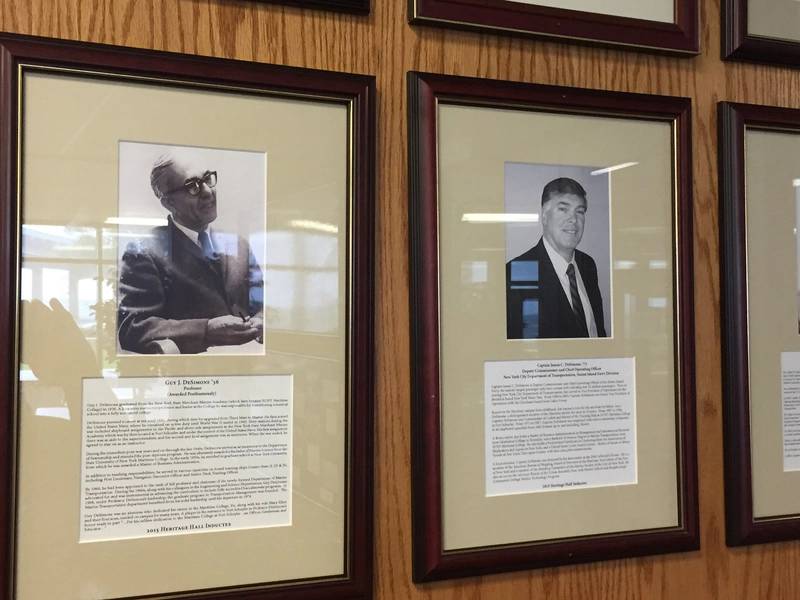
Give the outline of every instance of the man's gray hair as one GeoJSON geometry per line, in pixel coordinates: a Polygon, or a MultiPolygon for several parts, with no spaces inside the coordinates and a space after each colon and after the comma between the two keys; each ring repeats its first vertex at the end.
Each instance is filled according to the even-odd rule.
{"type": "Polygon", "coordinates": [[[166,176],[168,171],[174,164],[175,158],[172,153],[165,153],[158,157],[151,168],[150,181],[151,187],[156,197],[161,201],[166,194],[166,190],[162,189],[162,183],[166,176]]]}

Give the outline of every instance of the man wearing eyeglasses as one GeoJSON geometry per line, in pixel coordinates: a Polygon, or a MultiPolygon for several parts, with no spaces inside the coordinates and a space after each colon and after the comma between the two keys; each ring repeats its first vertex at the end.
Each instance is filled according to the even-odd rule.
{"type": "Polygon", "coordinates": [[[232,346],[263,340],[263,288],[262,273],[246,241],[237,236],[215,231],[210,225],[217,217],[216,172],[174,153],[160,157],[151,170],[150,181],[153,192],[170,214],[167,225],[155,228],[150,236],[129,245],[122,258],[119,289],[118,338],[121,349],[137,353],[200,353],[213,346],[232,346]]]}

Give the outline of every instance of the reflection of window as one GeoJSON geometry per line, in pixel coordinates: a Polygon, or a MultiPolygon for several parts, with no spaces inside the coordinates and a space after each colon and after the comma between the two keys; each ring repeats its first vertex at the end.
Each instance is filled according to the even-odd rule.
{"type": "MultiPolygon", "coordinates": [[[[265,277],[264,302],[267,327],[304,332],[323,333],[334,333],[338,328],[339,275],[338,264],[338,236],[334,233],[284,230],[267,233],[265,242],[267,263],[265,277]]],[[[251,245],[254,249],[260,246],[259,240],[251,240],[251,245]]]]}
{"type": "MultiPolygon", "coordinates": [[[[132,240],[148,235],[149,227],[142,226],[142,232],[119,231],[118,226],[102,223],[95,226],[80,226],[25,224],[22,228],[22,267],[20,273],[20,298],[29,301],[38,300],[47,305],[56,298],[73,317],[105,367],[116,358],[116,310],[117,265],[120,251],[132,240]]],[[[288,229],[253,235],[249,241],[259,263],[266,257],[264,298],[265,324],[268,328],[314,333],[337,333],[339,326],[340,289],[339,240],[337,232],[288,229]]]]}
{"type": "Polygon", "coordinates": [[[539,338],[539,300],[530,298],[528,299],[524,299],[522,303],[522,338],[539,338]]]}
{"type": "Polygon", "coordinates": [[[20,271],[20,300],[39,301],[49,306],[54,298],[59,301],[72,316],[86,338],[106,366],[105,357],[114,356],[117,338],[113,335],[101,340],[103,330],[114,331],[116,308],[113,304],[115,295],[116,257],[99,247],[99,239],[107,247],[117,236],[116,226],[76,226],[33,224],[25,224],[22,228],[22,267],[20,271]],[[106,311],[98,301],[99,296],[110,305],[106,311]]]}
{"type": "Polygon", "coordinates": [[[462,282],[466,284],[475,284],[486,283],[488,280],[488,265],[487,261],[464,261],[461,265],[461,274],[462,282]]]}
{"type": "Polygon", "coordinates": [[[20,298],[23,300],[31,300],[33,297],[33,280],[31,268],[22,268],[20,276],[20,298]]]}
{"type": "Polygon", "coordinates": [[[85,278],[78,281],[78,317],[81,324],[91,320],[93,315],[92,310],[97,301],[97,284],[94,278],[85,278]]]}
{"type": "Polygon", "coordinates": [[[540,306],[539,271],[539,263],[535,260],[515,260],[510,263],[508,274],[510,280],[508,284],[507,315],[508,336],[512,339],[539,338],[539,310],[540,306]]]}
{"type": "Polygon", "coordinates": [[[43,299],[47,302],[54,298],[59,300],[64,307],[70,307],[70,273],[68,269],[50,268],[43,268],[41,272],[42,280],[42,291],[43,299]]]}
{"type": "Polygon", "coordinates": [[[512,284],[518,284],[522,285],[535,283],[538,282],[538,261],[528,261],[516,260],[511,262],[511,278],[512,284]]]}

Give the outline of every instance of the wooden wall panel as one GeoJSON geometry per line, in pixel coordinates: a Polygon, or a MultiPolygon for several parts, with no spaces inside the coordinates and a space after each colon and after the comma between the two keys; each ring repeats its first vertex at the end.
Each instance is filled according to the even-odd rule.
{"type": "Polygon", "coordinates": [[[718,242],[716,102],[722,100],[800,107],[800,70],[720,62],[719,0],[701,0],[702,55],[684,59],[499,36],[408,26],[405,0],[375,0],[371,16],[342,15],[239,0],[0,0],[0,29],[5,31],[377,75],[378,91],[377,355],[376,505],[376,599],[381,600],[519,600],[525,598],[584,600],[800,599],[800,542],[735,549],[725,547],[722,461],[718,242]],[[690,96],[694,102],[693,142],[694,162],[697,394],[702,550],[692,553],[624,560],[422,585],[411,584],[408,291],[405,72],[412,69],[445,73],[617,90],[690,96]]]}

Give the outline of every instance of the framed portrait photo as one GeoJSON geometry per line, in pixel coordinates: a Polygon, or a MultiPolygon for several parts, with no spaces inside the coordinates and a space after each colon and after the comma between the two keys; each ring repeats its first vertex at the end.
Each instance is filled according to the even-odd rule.
{"type": "Polygon", "coordinates": [[[722,4],[722,55],[724,59],[774,63],[800,67],[800,6],[795,0],[725,0],[722,4]]]}
{"type": "Polygon", "coordinates": [[[0,161],[4,175],[0,189],[2,335],[8,341],[0,383],[3,387],[2,535],[9,541],[0,551],[9,600],[168,597],[365,600],[371,597],[372,433],[372,347],[374,82],[371,77],[8,35],[0,35],[2,61],[0,161]]]}
{"type": "Polygon", "coordinates": [[[698,4],[696,0],[612,0],[599,3],[586,0],[409,0],[410,21],[414,23],[519,34],[572,42],[618,46],[638,50],[665,52],[691,55],[699,53],[699,35],[698,4]]]}
{"type": "Polygon", "coordinates": [[[413,390],[412,405],[413,557],[416,582],[646,554],[691,550],[698,547],[694,389],[690,142],[690,101],[685,98],[641,95],[417,73],[409,73],[410,139],[413,390]]]}
{"type": "Polygon", "coordinates": [[[798,414],[800,354],[800,246],[797,233],[800,221],[800,174],[796,165],[800,152],[800,110],[723,102],[719,104],[720,142],[721,262],[722,336],[725,466],[726,532],[728,545],[741,545],[800,538],[800,435],[798,414]]]}

